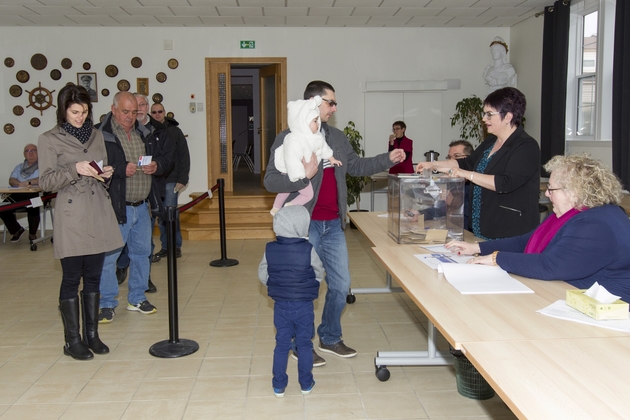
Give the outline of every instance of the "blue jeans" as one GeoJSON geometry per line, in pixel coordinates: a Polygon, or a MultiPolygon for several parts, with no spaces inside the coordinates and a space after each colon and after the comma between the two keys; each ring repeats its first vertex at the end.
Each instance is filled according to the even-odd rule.
{"type": "Polygon", "coordinates": [[[322,321],[317,330],[320,340],[327,345],[332,345],[342,340],[341,316],[346,304],[346,298],[349,292],[351,280],[350,278],[348,253],[345,236],[339,219],[329,221],[311,221],[309,229],[309,241],[313,246],[321,260],[326,273],[325,280],[328,286],[322,316],[322,321]]]}
{"type": "MultiPolygon", "coordinates": [[[[128,282],[128,303],[135,305],[147,300],[144,292],[148,287],[148,280],[150,267],[151,233],[149,209],[148,203],[136,207],[126,206],[127,223],[119,225],[123,240],[127,244],[130,262],[130,266],[128,282]]],[[[114,308],[118,306],[118,300],[116,300],[119,290],[116,274],[116,262],[123,248],[106,253],[101,277],[100,290],[101,295],[100,302],[100,308],[114,308]]]]}
{"type": "Polygon", "coordinates": [[[294,338],[299,349],[298,356],[298,379],[302,389],[309,389],[313,381],[312,369],[313,365],[313,354],[312,335],[314,319],[314,306],[312,301],[275,301],[274,306],[274,325],[276,329],[276,345],[274,350],[272,387],[282,389],[287,387],[289,377],[286,373],[288,360],[288,354],[294,338]]]}
{"type": "MultiPolygon", "coordinates": [[[[166,183],[166,194],[163,203],[165,207],[177,207],[178,203],[178,193],[175,193],[174,190],[176,183],[166,183]]],[[[167,250],[167,241],[166,222],[163,220],[159,220],[160,240],[162,249],[167,250]]],[[[176,248],[182,248],[182,238],[180,230],[179,213],[178,211],[176,221],[176,248]]]]}

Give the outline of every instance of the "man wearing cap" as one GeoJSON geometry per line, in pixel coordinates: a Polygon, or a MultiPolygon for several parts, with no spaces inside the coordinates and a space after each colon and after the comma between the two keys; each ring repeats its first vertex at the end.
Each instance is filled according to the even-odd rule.
{"type": "Polygon", "coordinates": [[[98,98],[97,96],[97,92],[91,87],[92,80],[92,76],[87,74],[80,76],[80,79],[83,86],[87,91],[89,95],[92,102],[96,102],[98,98]]]}

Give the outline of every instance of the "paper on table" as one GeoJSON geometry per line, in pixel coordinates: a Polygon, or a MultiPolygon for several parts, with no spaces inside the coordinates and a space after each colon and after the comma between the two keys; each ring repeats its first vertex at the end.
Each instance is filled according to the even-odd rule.
{"type": "Polygon", "coordinates": [[[450,253],[417,254],[414,254],[414,258],[415,257],[433,269],[438,270],[439,273],[443,273],[442,264],[454,263],[455,264],[463,264],[472,257],[466,256],[463,257],[449,252],[450,253]]]}
{"type": "Polygon", "coordinates": [[[526,293],[535,293],[531,289],[512,277],[498,266],[490,266],[470,264],[441,264],[446,278],[461,294],[503,294],[526,293]]]}
{"type": "Polygon", "coordinates": [[[387,218],[388,217],[388,213],[384,213],[382,214],[378,214],[377,217],[387,218]]]}
{"type": "Polygon", "coordinates": [[[559,300],[550,305],[537,311],[537,312],[547,316],[570,321],[621,331],[630,332],[630,319],[618,320],[597,320],[567,305],[565,300],[559,300]]]}

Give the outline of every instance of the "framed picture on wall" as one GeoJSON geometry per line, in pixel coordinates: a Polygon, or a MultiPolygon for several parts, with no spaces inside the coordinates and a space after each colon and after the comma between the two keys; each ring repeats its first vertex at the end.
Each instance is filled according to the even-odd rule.
{"type": "Polygon", "coordinates": [[[77,73],[77,86],[82,86],[89,92],[91,102],[98,102],[98,94],[97,77],[96,73],[77,73]]]}
{"type": "Polygon", "coordinates": [[[147,78],[137,78],[137,92],[143,95],[148,96],[149,92],[149,79],[147,78]]]}

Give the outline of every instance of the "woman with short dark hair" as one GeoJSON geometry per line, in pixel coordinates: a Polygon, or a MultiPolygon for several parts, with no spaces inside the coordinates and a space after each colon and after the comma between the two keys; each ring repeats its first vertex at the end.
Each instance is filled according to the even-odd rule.
{"type": "Polygon", "coordinates": [[[434,162],[423,162],[417,165],[417,171],[428,168],[447,173],[452,176],[466,178],[473,185],[471,197],[472,221],[472,231],[478,237],[485,239],[495,239],[516,236],[529,232],[540,223],[539,209],[540,175],[540,150],[537,142],[523,130],[522,121],[526,106],[525,96],[516,88],[506,87],[493,92],[486,97],[483,106],[483,116],[489,135],[479,147],[468,157],[434,162]]]}
{"type": "Polygon", "coordinates": [[[85,88],[70,84],[61,89],[58,95],[57,125],[40,136],[38,141],[39,157],[40,185],[44,190],[56,192],[54,227],[54,257],[60,259],[63,273],[60,290],[59,307],[64,327],[64,354],[79,360],[93,359],[93,353],[106,354],[110,350],[98,337],[99,292],[101,273],[106,252],[122,247],[122,238],[105,183],[112,176],[113,168],[107,165],[107,155],[102,133],[92,126],[92,107],[89,95],[85,88]],[[83,316],[83,340],[79,328],[79,301],[77,295],[82,277],[81,303],[83,316]]]}

